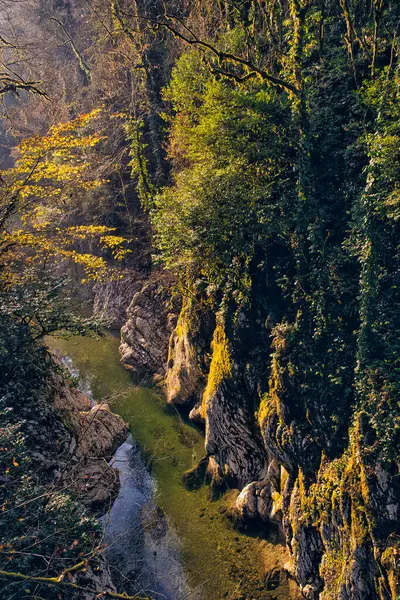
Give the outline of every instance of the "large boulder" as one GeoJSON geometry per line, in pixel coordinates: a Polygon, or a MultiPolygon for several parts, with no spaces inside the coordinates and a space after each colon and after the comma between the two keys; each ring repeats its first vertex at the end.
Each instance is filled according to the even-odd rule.
{"type": "Polygon", "coordinates": [[[56,377],[53,398],[53,404],[64,423],[68,424],[68,428],[71,434],[69,445],[69,459],[66,466],[60,476],[64,484],[74,491],[81,500],[83,504],[98,513],[104,512],[118,492],[119,488],[119,472],[108,464],[117,448],[126,440],[128,429],[122,418],[111,411],[107,403],[93,404],[90,398],[76,388],[66,385],[62,378],[56,377]]]}
{"type": "Polygon", "coordinates": [[[140,275],[134,271],[130,271],[122,274],[120,279],[101,281],[96,283],[94,287],[94,300],[93,311],[95,315],[105,321],[109,327],[121,328],[125,323],[127,319],[127,310],[134,296],[143,286],[140,275]]]}

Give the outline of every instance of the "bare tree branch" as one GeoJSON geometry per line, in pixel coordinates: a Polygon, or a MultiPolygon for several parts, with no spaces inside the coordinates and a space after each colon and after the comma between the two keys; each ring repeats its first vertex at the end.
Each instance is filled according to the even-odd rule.
{"type": "MultiPolygon", "coordinates": [[[[209,43],[199,39],[196,35],[185,26],[185,30],[190,31],[191,38],[181,32],[166,21],[156,21],[156,27],[164,27],[176,37],[180,39],[189,45],[194,46],[201,47],[208,50],[214,54],[221,63],[229,63],[243,66],[248,72],[245,76],[241,76],[219,68],[215,71],[223,75],[241,82],[253,77],[258,77],[262,80],[286,90],[295,95],[299,95],[299,90],[293,85],[269,73],[252,62],[239,56],[219,50],[209,43]]],[[[166,14],[167,18],[173,21],[182,22],[179,18],[166,14]]],[[[210,67],[215,70],[216,67],[210,67]]]]}
{"type": "Polygon", "coordinates": [[[9,93],[13,94],[18,96],[20,91],[25,91],[33,93],[45,98],[45,99],[49,99],[48,94],[38,87],[41,82],[39,81],[25,81],[21,79],[20,80],[12,77],[6,73],[0,73],[0,96],[9,93]]]}
{"type": "Polygon", "coordinates": [[[129,595],[125,593],[119,593],[106,590],[100,592],[97,590],[82,586],[70,581],[64,581],[63,578],[69,572],[78,571],[87,567],[87,561],[83,561],[64,571],[57,577],[45,577],[25,575],[18,572],[11,572],[0,570],[0,578],[11,579],[15,581],[23,581],[47,584],[55,587],[60,586],[95,594],[97,598],[106,598],[108,597],[120,600],[152,600],[149,596],[144,597],[136,595],[129,595]]]}
{"type": "MultiPolygon", "coordinates": [[[[257,77],[266,82],[270,83],[295,95],[300,96],[300,90],[291,83],[273,75],[260,67],[251,61],[228,52],[221,51],[211,44],[201,39],[190,29],[185,25],[179,17],[167,13],[163,16],[168,20],[154,20],[149,17],[124,12],[119,6],[117,12],[121,24],[121,19],[120,14],[132,19],[144,20],[149,23],[154,30],[164,28],[174,36],[190,46],[201,48],[210,52],[215,56],[220,64],[229,63],[238,66],[242,66],[248,72],[243,76],[213,65],[209,63],[210,68],[214,72],[232,79],[240,83],[253,77],[257,77]],[[188,33],[183,33],[175,26],[170,22],[179,24],[188,33]]],[[[124,31],[128,34],[126,23],[122,23],[124,31]]]]}
{"type": "Polygon", "coordinates": [[[84,57],[77,47],[73,39],[61,21],[60,21],[54,17],[50,17],[50,20],[56,22],[63,31],[67,37],[72,49],[74,54],[77,59],[79,66],[84,78],[86,83],[89,83],[91,79],[91,70],[89,66],[84,57]]]}

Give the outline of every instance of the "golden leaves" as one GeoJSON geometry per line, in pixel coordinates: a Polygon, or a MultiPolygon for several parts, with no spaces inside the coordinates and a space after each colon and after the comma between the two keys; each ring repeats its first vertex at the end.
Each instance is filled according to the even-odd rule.
{"type": "Polygon", "coordinates": [[[83,266],[88,278],[94,279],[104,275],[108,264],[103,256],[97,256],[91,249],[109,252],[114,259],[122,260],[128,251],[125,238],[114,235],[114,228],[98,225],[69,226],[81,195],[104,185],[105,181],[95,176],[96,171],[91,151],[105,138],[99,134],[88,132],[102,109],[95,109],[89,113],[83,114],[71,121],[53,126],[45,136],[36,135],[19,143],[15,167],[0,173],[0,254],[3,269],[2,281],[14,282],[18,264],[31,265],[39,261],[45,263],[51,258],[63,261],[68,260],[83,266]],[[97,242],[88,244],[92,251],[76,250],[92,240],[97,242]]]}

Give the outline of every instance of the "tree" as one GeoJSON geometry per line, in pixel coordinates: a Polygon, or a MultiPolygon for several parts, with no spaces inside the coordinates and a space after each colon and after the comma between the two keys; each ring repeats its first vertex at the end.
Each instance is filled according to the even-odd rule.
{"type": "Polygon", "coordinates": [[[97,134],[83,133],[101,111],[96,110],[79,117],[68,123],[53,126],[47,136],[36,136],[23,141],[18,147],[16,166],[1,173],[0,220],[0,267],[3,285],[12,285],[15,275],[21,276],[20,268],[22,264],[28,265],[40,263],[44,269],[48,261],[67,260],[83,265],[89,278],[98,278],[105,273],[107,262],[104,257],[89,251],[77,251],[77,243],[85,243],[92,239],[98,240],[100,248],[109,250],[112,257],[120,261],[126,254],[126,239],[114,234],[115,229],[101,225],[70,225],[70,220],[80,201],[80,197],[105,185],[104,181],[93,178],[93,166],[89,158],[90,152],[104,139],[97,134]]]}
{"type": "Polygon", "coordinates": [[[216,80],[204,64],[199,63],[196,51],[191,50],[183,55],[174,70],[171,82],[164,94],[165,100],[171,103],[174,115],[171,120],[169,155],[174,165],[174,185],[164,190],[156,199],[152,214],[162,259],[168,268],[177,270],[181,276],[193,280],[202,279],[212,295],[219,290],[228,295],[234,291],[239,301],[241,281],[246,288],[254,256],[264,254],[272,239],[285,238],[287,234],[281,216],[286,203],[290,204],[294,185],[289,136],[282,123],[290,119],[290,110],[286,99],[273,88],[266,88],[262,83],[250,82],[237,87],[226,79],[216,80]],[[276,193],[279,188],[279,201],[276,193]]]}

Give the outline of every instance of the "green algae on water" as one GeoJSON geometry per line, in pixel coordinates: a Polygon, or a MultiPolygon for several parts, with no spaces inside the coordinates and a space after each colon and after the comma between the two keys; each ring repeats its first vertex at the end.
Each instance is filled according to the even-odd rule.
{"type": "Polygon", "coordinates": [[[156,502],[178,534],[182,544],[181,557],[189,585],[194,592],[193,597],[203,600],[237,600],[286,599],[296,597],[285,583],[270,591],[266,591],[265,584],[266,572],[281,568],[284,560],[284,549],[258,537],[239,534],[226,515],[226,502],[230,495],[213,502],[209,500],[209,489],[205,486],[189,492],[182,483],[182,475],[200,460],[204,453],[204,437],[197,428],[179,418],[175,412],[167,409],[161,391],[148,386],[135,386],[129,373],[120,365],[118,349],[119,340],[107,332],[101,340],[84,337],[69,339],[49,339],[48,344],[62,356],[68,356],[79,371],[79,377],[92,392],[94,399],[107,398],[113,410],[122,416],[129,425],[133,437],[139,444],[146,461],[156,481],[157,493],[156,502]]]}

